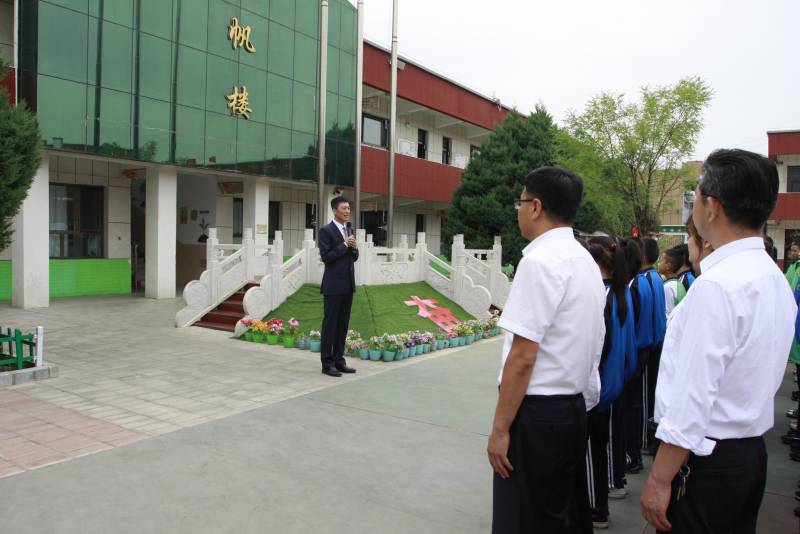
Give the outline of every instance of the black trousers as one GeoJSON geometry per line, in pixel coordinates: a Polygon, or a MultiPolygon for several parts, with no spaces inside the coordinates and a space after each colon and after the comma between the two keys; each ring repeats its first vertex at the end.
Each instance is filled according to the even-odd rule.
{"type": "Polygon", "coordinates": [[[650,350],[646,348],[638,350],[637,359],[637,370],[626,385],[625,396],[626,401],[625,408],[625,424],[626,452],[631,464],[641,464],[641,451],[644,440],[643,434],[646,430],[646,416],[644,408],[644,390],[643,386],[644,374],[649,358],[650,350]]]}
{"type": "Polygon", "coordinates": [[[609,474],[608,484],[610,488],[624,488],[626,484],[625,474],[626,464],[626,449],[625,430],[624,409],[626,400],[623,394],[619,399],[612,404],[610,411],[608,452],[609,474]]]}
{"type": "Polygon", "coordinates": [[[655,432],[654,427],[648,423],[654,416],[655,400],[655,396],[662,346],[658,345],[650,350],[647,365],[644,371],[643,391],[644,395],[643,404],[645,408],[643,440],[642,448],[646,449],[651,448],[655,437],[655,432]]]}
{"type": "Polygon", "coordinates": [[[691,470],[686,483],[685,495],[676,501],[677,477],[672,486],[672,495],[666,515],[672,526],[671,534],[755,534],[759,509],[765,489],[767,466],[767,453],[763,437],[741,439],[719,440],[710,456],[701,457],[691,454],[687,463],[691,470]]]}
{"type": "Polygon", "coordinates": [[[324,295],[324,315],[321,334],[321,363],[323,369],[345,366],[344,347],[348,329],[353,297],[353,292],[342,295],[324,295]]]}
{"type": "Polygon", "coordinates": [[[587,417],[583,395],[525,396],[510,429],[509,459],[514,469],[509,478],[503,479],[495,473],[493,485],[493,511],[492,534],[509,534],[538,532],[553,534],[592,534],[592,526],[586,481],[585,458],[587,447],[587,417]]]}
{"type": "Polygon", "coordinates": [[[588,448],[586,458],[587,480],[587,488],[589,492],[589,503],[592,511],[600,515],[608,516],[609,466],[609,459],[608,450],[610,431],[610,409],[602,412],[594,408],[587,413],[588,428],[588,448]]]}

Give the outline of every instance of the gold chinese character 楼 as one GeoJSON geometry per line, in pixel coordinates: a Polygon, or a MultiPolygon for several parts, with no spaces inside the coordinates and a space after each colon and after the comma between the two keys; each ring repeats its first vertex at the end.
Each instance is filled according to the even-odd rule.
{"type": "Polygon", "coordinates": [[[231,112],[231,115],[244,117],[245,119],[249,119],[249,113],[253,112],[249,105],[249,95],[246,86],[242,86],[240,91],[238,87],[234,86],[232,94],[225,96],[228,101],[227,106],[231,112]]]}
{"type": "Polygon", "coordinates": [[[250,40],[251,28],[250,26],[240,26],[237,18],[232,16],[228,31],[228,38],[231,42],[234,49],[238,48],[240,46],[244,47],[245,50],[253,54],[256,50],[250,40]]]}

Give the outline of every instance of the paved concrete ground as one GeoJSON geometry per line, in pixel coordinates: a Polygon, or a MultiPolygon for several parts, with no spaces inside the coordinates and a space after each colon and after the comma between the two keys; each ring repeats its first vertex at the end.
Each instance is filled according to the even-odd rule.
{"type": "MultiPolygon", "coordinates": [[[[486,436],[495,403],[499,342],[487,340],[460,352],[448,351],[395,364],[355,362],[359,374],[334,380],[319,374],[315,358],[306,352],[267,349],[226,339],[224,335],[192,329],[176,330],[163,323],[177,303],[92,298],[92,309],[62,301],[36,316],[0,307],[0,324],[33,322],[48,327],[50,358],[62,368],[62,378],[6,389],[4,395],[22,395],[31,401],[26,410],[37,413],[37,401],[109,424],[116,424],[102,409],[109,406],[160,421],[157,417],[115,405],[147,401],[138,407],[169,406],[149,397],[157,391],[188,402],[175,408],[187,416],[176,430],[146,433],[152,422],[133,430],[146,439],[0,479],[0,532],[51,533],[164,532],[219,533],[279,532],[476,533],[489,531],[491,516],[491,476],[485,456],[486,436]],[[97,324],[112,324],[125,319],[129,326],[97,335],[91,333],[97,324]],[[105,396],[82,397],[103,379],[105,396]],[[88,415],[79,410],[89,401],[101,410],[88,415]],[[206,405],[220,409],[219,414],[187,417],[208,409],[206,405]],[[91,337],[86,348],[75,334],[81,329],[91,337]]],[[[759,533],[792,533],[797,527],[792,497],[799,471],[774,431],[769,435],[770,475],[759,533]]],[[[646,530],[638,510],[638,495],[645,474],[629,477],[631,497],[612,503],[612,533],[639,533],[646,530]]],[[[789,388],[788,378],[776,405],[778,430],[784,430],[789,388]]]]}

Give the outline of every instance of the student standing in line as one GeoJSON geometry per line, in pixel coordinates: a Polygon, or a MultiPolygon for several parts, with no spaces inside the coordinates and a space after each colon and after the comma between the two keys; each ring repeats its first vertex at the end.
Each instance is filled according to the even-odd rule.
{"type": "Polygon", "coordinates": [[[575,240],[571,226],[581,201],[583,185],[579,176],[561,168],[543,167],[530,172],[524,179],[525,186],[515,204],[520,232],[530,243],[523,251],[499,325],[506,333],[502,356],[499,393],[493,424],[487,447],[488,458],[494,472],[492,533],[497,534],[539,532],[569,534],[592,534],[592,524],[586,483],[587,411],[597,404],[600,391],[599,363],[604,337],[603,311],[605,304],[605,291],[599,269],[586,249],[575,240]]]}
{"type": "Polygon", "coordinates": [[[634,309],[635,330],[637,341],[637,367],[634,374],[629,381],[624,394],[625,402],[624,412],[625,424],[626,456],[626,472],[636,474],[643,468],[641,452],[645,419],[643,404],[643,396],[642,380],[645,367],[649,358],[650,348],[653,344],[653,293],[650,287],[639,274],[643,264],[641,245],[638,239],[629,237],[626,241],[626,256],[630,272],[635,273],[630,286],[633,299],[634,309]]]}
{"type": "Polygon", "coordinates": [[[659,256],[659,249],[657,241],[652,238],[644,238],[643,243],[643,267],[640,274],[649,286],[653,295],[652,319],[653,325],[653,340],[649,351],[648,360],[643,373],[643,403],[644,413],[642,443],[642,449],[648,450],[652,455],[653,451],[654,428],[651,424],[654,412],[656,382],[657,378],[662,346],[666,329],[666,309],[663,283],[654,266],[659,256]]]}
{"type": "Polygon", "coordinates": [[[693,266],[689,259],[688,244],[681,244],[676,247],[679,251],[684,261],[683,265],[678,272],[678,278],[679,286],[683,286],[677,288],[677,302],[680,302],[685,296],[694,281],[696,277],[693,271],[693,266]]]}
{"type": "Polygon", "coordinates": [[[629,280],[626,270],[626,262],[622,244],[607,237],[594,237],[589,240],[588,249],[601,271],[607,294],[604,312],[605,336],[599,368],[601,380],[600,399],[598,405],[588,412],[587,484],[594,528],[604,529],[609,527],[609,484],[613,482],[613,452],[611,448],[610,438],[613,432],[612,418],[612,406],[621,396],[626,381],[636,369],[636,344],[633,320],[633,305],[628,284],[629,280]]]}
{"type": "Polygon", "coordinates": [[[765,252],[761,231],[777,200],[778,175],[775,163],[760,155],[742,150],[717,150],[705,160],[693,210],[693,222],[699,232],[715,250],[701,262],[702,275],[695,281],[689,294],[673,314],[665,340],[656,393],[659,448],[641,497],[642,514],[658,531],[679,534],[727,533],[754,534],[766,482],[767,454],[763,434],[774,425],[774,397],[783,380],[789,347],[793,336],[796,304],[781,272],[765,252]]]}
{"type": "Polygon", "coordinates": [[[658,270],[660,275],[665,279],[663,283],[665,298],[666,315],[670,314],[678,301],[679,271],[683,265],[683,256],[679,247],[674,247],[662,253],[658,263],[658,270]]]}

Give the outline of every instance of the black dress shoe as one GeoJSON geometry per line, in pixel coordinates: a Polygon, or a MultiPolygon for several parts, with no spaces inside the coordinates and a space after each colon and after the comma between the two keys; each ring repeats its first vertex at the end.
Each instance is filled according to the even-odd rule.
{"type": "Polygon", "coordinates": [[[352,373],[357,373],[356,369],[344,365],[340,366],[336,366],[336,370],[341,373],[351,374],[352,373]]]}
{"type": "Polygon", "coordinates": [[[321,370],[323,374],[333,377],[341,377],[342,373],[338,370],[334,368],[325,368],[321,370]]]}

